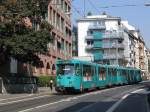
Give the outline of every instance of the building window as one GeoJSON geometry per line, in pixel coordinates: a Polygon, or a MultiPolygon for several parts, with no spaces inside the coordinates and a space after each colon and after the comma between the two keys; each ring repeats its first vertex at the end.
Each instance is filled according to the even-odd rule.
{"type": "Polygon", "coordinates": [[[67,12],[67,3],[65,1],[65,12],[67,12]]]}
{"type": "Polygon", "coordinates": [[[64,5],[63,0],[61,0],[61,9],[63,10],[64,9],[64,5]]]}
{"type": "Polygon", "coordinates": [[[61,43],[62,47],[61,47],[63,51],[64,49],[64,39],[62,39],[62,45],[61,43]]]}

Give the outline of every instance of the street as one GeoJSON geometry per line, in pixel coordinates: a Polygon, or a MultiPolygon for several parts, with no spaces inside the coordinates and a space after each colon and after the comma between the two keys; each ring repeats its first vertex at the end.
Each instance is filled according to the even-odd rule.
{"type": "Polygon", "coordinates": [[[142,96],[139,95],[141,98],[138,99],[137,93],[145,89],[142,88],[146,86],[144,85],[148,85],[149,82],[144,82],[146,83],[132,85],[120,86],[93,91],[82,94],[66,94],[51,93],[53,94],[48,93],[39,95],[37,94],[30,94],[26,96],[21,96],[13,98],[6,98],[0,99],[0,112],[113,112],[123,112],[123,110],[126,112],[130,112],[131,109],[133,111],[132,107],[134,107],[134,109],[136,109],[140,108],[141,111],[137,111],[140,112],[146,112],[147,110],[146,103],[141,99],[144,99],[144,95],[142,96]],[[137,108],[137,105],[133,105],[135,100],[135,104],[140,103],[140,104],[137,108]],[[116,111],[113,111],[115,107],[116,111]],[[128,111],[124,110],[127,109],[128,111]],[[139,106],[142,105],[142,107],[139,106]],[[128,97],[129,99],[126,98],[128,97]],[[130,102],[127,101],[129,100],[130,102]]]}

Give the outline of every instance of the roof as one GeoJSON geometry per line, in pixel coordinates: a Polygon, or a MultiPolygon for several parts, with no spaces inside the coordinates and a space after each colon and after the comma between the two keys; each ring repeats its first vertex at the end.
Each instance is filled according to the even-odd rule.
{"type": "Polygon", "coordinates": [[[119,17],[115,17],[108,15],[93,15],[89,16],[86,16],[88,17],[77,20],[77,22],[84,21],[88,21],[101,20],[121,20],[121,18],[119,17]]]}

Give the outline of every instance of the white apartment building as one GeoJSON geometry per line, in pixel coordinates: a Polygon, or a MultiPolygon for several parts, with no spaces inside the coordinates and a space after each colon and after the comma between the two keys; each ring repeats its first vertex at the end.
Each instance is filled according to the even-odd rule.
{"type": "Polygon", "coordinates": [[[121,18],[119,17],[114,17],[104,14],[100,15],[92,16],[87,16],[86,18],[78,20],[78,55],[81,56],[88,56],[93,57],[94,61],[99,63],[115,65],[127,66],[131,66],[130,61],[130,51],[129,44],[133,45],[132,44],[129,39],[128,37],[128,33],[124,31],[123,26],[121,23],[121,18]]]}
{"type": "Polygon", "coordinates": [[[101,14],[103,15],[96,15],[88,16],[85,18],[78,20],[78,54],[80,57],[84,56],[82,57],[88,56],[93,58],[95,62],[105,64],[118,65],[123,66],[134,67],[142,69],[147,68],[147,58],[143,59],[141,55],[142,52],[146,57],[146,53],[144,54],[144,50],[143,46],[139,47],[141,43],[141,45],[145,45],[143,40],[141,38],[139,31],[134,27],[127,22],[129,21],[122,21],[120,17],[116,17],[110,16],[106,14],[101,14]],[[142,64],[145,63],[145,65],[142,64]]]}

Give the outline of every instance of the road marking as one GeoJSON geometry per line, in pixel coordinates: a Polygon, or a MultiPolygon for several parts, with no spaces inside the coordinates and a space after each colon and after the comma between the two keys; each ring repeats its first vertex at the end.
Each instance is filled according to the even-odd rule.
{"type": "MultiPolygon", "coordinates": [[[[84,94],[78,96],[66,98],[67,99],[62,99],[58,101],[46,104],[38,106],[31,108],[19,111],[20,112],[26,112],[30,111],[41,108],[55,104],[63,102],[67,102],[78,99],[82,97],[88,96],[91,95],[97,94],[111,90],[117,89],[122,87],[114,87],[116,88],[113,88],[109,89],[111,88],[107,89],[98,91],[84,94]]],[[[90,105],[89,104],[89,106],[90,106],[90,105]]],[[[91,104],[91,106],[92,106],[92,105],[91,104]]],[[[87,108],[88,108],[88,107],[87,106],[87,108]]]]}
{"type": "MultiPolygon", "coordinates": [[[[77,111],[78,112],[82,112],[82,111],[91,107],[97,103],[99,103],[97,102],[93,104],[91,104],[77,111]]],[[[123,100],[131,94],[127,94],[120,99],[123,100]]],[[[119,101],[121,102],[117,102],[119,103],[115,105],[117,106],[118,105],[123,101],[119,101]]],[[[114,112],[112,111],[107,111],[110,112],[114,112]]],[[[127,91],[125,92],[126,94],[127,92],[127,91]]],[[[112,107],[115,108],[117,107],[112,107]]],[[[128,92],[129,92],[130,91],[128,91],[128,92]]],[[[117,96],[118,96],[118,95],[117,94],[117,96]]]]}
{"type": "Polygon", "coordinates": [[[146,90],[144,89],[140,89],[136,90],[130,93],[138,93],[146,90]]]}
{"type": "Polygon", "coordinates": [[[132,92],[129,93],[131,94],[127,94],[125,95],[117,102],[110,108],[105,112],[113,112],[120,104],[120,103],[130,95],[136,93],[138,93],[145,90],[146,89],[139,89],[137,90],[136,90],[132,92]]]}
{"type": "Polygon", "coordinates": [[[64,101],[62,100],[56,102],[45,104],[46,105],[42,105],[35,107],[31,108],[20,111],[18,112],[25,112],[32,111],[32,110],[41,108],[55,104],[62,102],[64,101]]]}
{"type": "Polygon", "coordinates": [[[130,95],[131,94],[127,94],[125,95],[117,102],[110,108],[105,112],[112,112],[119,106],[122,101],[130,95]]]}
{"type": "Polygon", "coordinates": [[[0,103],[0,106],[4,105],[9,104],[20,102],[26,101],[30,100],[37,99],[48,96],[51,96],[49,95],[45,95],[43,96],[39,96],[30,98],[19,100],[8,102],[4,103],[0,103]]]}
{"type": "Polygon", "coordinates": [[[0,99],[0,101],[10,100],[15,99],[22,98],[26,98],[26,97],[34,95],[35,94],[29,94],[31,95],[27,95],[18,97],[8,98],[4,99],[0,99]]]}

